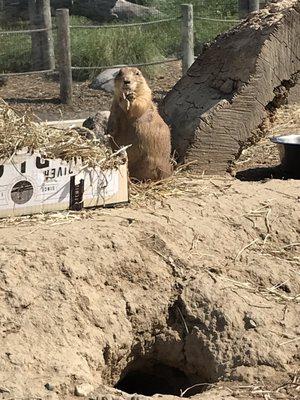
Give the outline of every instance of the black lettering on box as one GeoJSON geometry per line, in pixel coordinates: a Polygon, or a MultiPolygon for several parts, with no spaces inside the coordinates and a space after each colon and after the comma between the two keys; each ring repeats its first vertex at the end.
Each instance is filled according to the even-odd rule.
{"type": "Polygon", "coordinates": [[[83,202],[84,184],[84,180],[80,178],[80,182],[77,186],[75,183],[75,176],[72,176],[70,180],[70,201],[69,208],[72,210],[76,211],[80,211],[83,207],[83,202]]]}
{"type": "Polygon", "coordinates": [[[21,173],[23,173],[23,175],[26,171],[26,162],[25,160],[22,164],[21,162],[21,173]]]}
{"type": "Polygon", "coordinates": [[[42,160],[41,157],[37,157],[36,160],[36,167],[39,169],[48,168],[50,163],[49,162],[48,160],[42,160]]]}

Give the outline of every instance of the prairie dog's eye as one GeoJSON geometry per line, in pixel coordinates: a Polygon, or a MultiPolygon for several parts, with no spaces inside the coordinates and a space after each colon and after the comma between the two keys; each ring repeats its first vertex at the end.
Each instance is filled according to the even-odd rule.
{"type": "Polygon", "coordinates": [[[136,75],[140,75],[140,72],[138,71],[137,70],[136,75]]]}

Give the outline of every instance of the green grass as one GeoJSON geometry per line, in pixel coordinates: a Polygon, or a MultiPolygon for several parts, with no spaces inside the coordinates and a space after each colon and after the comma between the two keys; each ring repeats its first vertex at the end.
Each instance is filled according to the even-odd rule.
{"type": "MultiPolygon", "coordinates": [[[[73,29],[71,34],[72,48],[72,65],[77,66],[105,66],[121,64],[132,64],[150,62],[148,61],[162,60],[167,57],[176,56],[180,49],[180,24],[176,21],[163,24],[139,27],[119,28],[92,30],[86,29],[73,29]]],[[[149,76],[156,72],[156,67],[147,67],[146,70],[149,76]]],[[[87,76],[85,72],[77,73],[78,78],[87,76]]],[[[82,23],[75,18],[77,24],[82,23]]]]}
{"type": "MultiPolygon", "coordinates": [[[[180,21],[172,21],[161,24],[139,27],[95,29],[71,29],[72,66],[107,66],[119,64],[127,64],[144,63],[159,60],[170,57],[180,56],[180,21]]],[[[29,35],[0,35],[0,72],[14,72],[29,71],[31,67],[31,40],[29,35]]],[[[207,0],[210,6],[200,7],[199,0],[195,0],[195,16],[210,16],[216,18],[236,18],[235,9],[235,0],[228,0],[232,7],[224,6],[224,2],[220,0],[207,0]]],[[[218,34],[233,25],[229,23],[219,23],[195,20],[195,45],[196,51],[200,48],[199,44],[213,39],[218,34]]],[[[160,11],[171,16],[178,16],[182,0],[143,0],[142,2],[147,5],[159,6],[160,11]]],[[[74,79],[89,79],[99,71],[85,70],[81,71],[74,71],[74,79]]],[[[93,22],[83,17],[71,16],[71,25],[91,25],[93,22]]],[[[149,76],[154,75],[159,67],[146,67],[144,71],[149,76]]],[[[24,22],[22,24],[14,29],[24,29],[24,22]]],[[[54,39],[56,43],[56,33],[54,39]]]]}
{"type": "Polygon", "coordinates": [[[15,34],[3,35],[0,34],[0,73],[10,72],[14,72],[29,71],[31,67],[31,63],[30,60],[31,56],[30,52],[31,44],[31,40],[30,36],[26,35],[19,35],[15,34]]]}

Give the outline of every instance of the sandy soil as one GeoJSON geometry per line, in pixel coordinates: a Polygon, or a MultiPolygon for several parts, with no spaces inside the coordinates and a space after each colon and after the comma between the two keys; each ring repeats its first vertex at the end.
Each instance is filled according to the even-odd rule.
{"type": "MultiPolygon", "coordinates": [[[[88,384],[95,390],[92,399],[106,398],[107,392],[101,385],[114,386],[120,378],[133,371],[155,374],[156,365],[171,367],[183,372],[188,379],[182,383],[181,389],[202,382],[220,382],[207,398],[216,399],[231,397],[233,392],[236,399],[254,398],[295,399],[299,396],[300,279],[299,270],[300,182],[291,180],[272,180],[265,182],[242,182],[233,178],[195,178],[185,175],[176,177],[175,189],[181,187],[182,195],[141,205],[136,197],[130,206],[121,209],[88,211],[78,214],[62,214],[2,221],[0,225],[1,235],[0,272],[1,276],[0,299],[1,340],[0,367],[1,396],[8,399],[27,398],[71,399],[77,385],[88,384]],[[225,385],[227,394],[222,397],[225,385]],[[45,388],[48,383],[53,391],[45,388]]],[[[175,386],[173,394],[179,395],[179,388],[175,386]]],[[[117,399],[122,397],[116,392],[112,398],[117,399]]]]}
{"type": "MultiPolygon", "coordinates": [[[[130,205],[122,208],[90,210],[77,213],[62,213],[1,220],[0,287],[0,325],[1,329],[0,376],[0,399],[74,399],[81,391],[91,400],[146,400],[145,396],[138,396],[117,391],[113,387],[134,374],[132,394],[147,377],[154,392],[163,392],[168,386],[166,399],[173,399],[189,386],[201,383],[203,392],[194,395],[200,400],[265,399],[299,399],[300,393],[300,223],[300,180],[272,178],[271,170],[279,161],[276,147],[266,137],[246,151],[233,169],[233,176],[217,177],[197,177],[183,171],[167,184],[143,189],[143,195],[133,190],[130,205]],[[259,179],[250,170],[265,167],[269,173],[259,179]]],[[[56,84],[37,80],[38,93],[29,84],[26,90],[17,79],[1,89],[0,93],[21,111],[28,108],[41,116],[56,118],[62,110],[64,117],[74,118],[98,109],[99,101],[106,110],[109,98],[88,89],[86,83],[79,85],[75,104],[72,109],[64,109],[56,101],[38,102],[47,92],[50,99],[58,95],[51,92],[56,84]]],[[[300,128],[298,107],[280,112],[266,131],[267,135],[300,128]]],[[[162,90],[157,82],[157,95],[168,88],[164,77],[162,90]]],[[[146,394],[145,387],[140,393],[146,394]]]]}
{"type": "MultiPolygon", "coordinates": [[[[69,398],[77,384],[88,383],[95,389],[102,384],[113,386],[126,371],[149,368],[157,363],[180,369],[190,378],[190,385],[200,382],[233,381],[271,391],[296,379],[300,367],[299,336],[300,288],[299,261],[300,181],[271,180],[265,183],[241,182],[235,179],[197,179],[185,176],[180,178],[186,185],[186,194],[146,206],[132,205],[123,209],[89,211],[63,219],[52,215],[42,222],[37,218],[1,222],[1,250],[0,259],[1,289],[1,323],[0,386],[7,390],[5,398],[69,398]],[[44,386],[48,383],[55,389],[50,394],[44,386]]],[[[284,388],[275,398],[296,398],[297,393],[289,395],[284,388]]]]}

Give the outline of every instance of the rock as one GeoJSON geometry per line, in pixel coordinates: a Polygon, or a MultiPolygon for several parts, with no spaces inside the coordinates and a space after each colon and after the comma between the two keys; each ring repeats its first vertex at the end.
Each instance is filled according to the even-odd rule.
{"type": "Polygon", "coordinates": [[[0,87],[5,86],[8,80],[8,77],[6,76],[0,76],[0,87]]]}
{"type": "MultiPolygon", "coordinates": [[[[68,8],[72,14],[83,16],[99,22],[115,20],[126,20],[134,18],[147,19],[151,17],[160,17],[164,16],[155,7],[149,7],[137,4],[124,0],[51,0],[52,15],[54,15],[57,8],[68,8]]],[[[13,21],[17,21],[20,19],[28,19],[28,10],[27,1],[19,0],[5,0],[0,15],[0,22],[13,21]]]]}
{"type": "Polygon", "coordinates": [[[89,395],[94,389],[94,388],[91,384],[85,383],[80,385],[75,386],[75,395],[79,397],[85,397],[89,395]]]}
{"type": "Polygon", "coordinates": [[[46,383],[45,386],[46,389],[50,391],[53,391],[54,390],[54,386],[52,384],[48,383],[46,383]]]}
{"type": "Polygon", "coordinates": [[[134,19],[138,18],[147,19],[155,17],[163,17],[163,14],[153,7],[148,7],[137,4],[135,4],[125,0],[118,0],[115,5],[112,11],[117,17],[120,20],[125,20],[134,19]]]}
{"type": "Polygon", "coordinates": [[[10,393],[10,390],[9,389],[2,386],[0,386],[0,393],[10,393]]]}
{"type": "Polygon", "coordinates": [[[244,320],[244,326],[246,330],[253,329],[255,329],[257,326],[257,324],[250,314],[246,313],[243,320],[244,320]]]}
{"type": "MultiPolygon", "coordinates": [[[[152,7],[148,7],[141,5],[132,3],[128,1],[124,0],[80,0],[72,3],[71,8],[72,13],[90,18],[90,19],[102,22],[102,21],[119,20],[127,20],[136,18],[143,19],[148,19],[152,17],[162,17],[163,14],[156,9],[152,7]]],[[[55,0],[57,6],[60,4],[61,0],[55,0]]]]}
{"type": "Polygon", "coordinates": [[[103,90],[109,93],[114,93],[114,79],[118,72],[119,72],[119,68],[111,68],[113,69],[108,69],[100,73],[92,82],[89,86],[91,88],[97,90],[103,90]]]}
{"type": "Polygon", "coordinates": [[[109,111],[100,111],[92,117],[87,118],[83,123],[83,127],[87,128],[91,130],[95,133],[95,137],[99,140],[105,144],[109,144],[109,137],[110,136],[106,135],[106,131],[108,120],[110,113],[109,111]]]}

